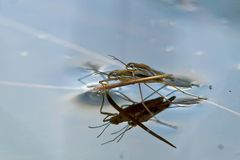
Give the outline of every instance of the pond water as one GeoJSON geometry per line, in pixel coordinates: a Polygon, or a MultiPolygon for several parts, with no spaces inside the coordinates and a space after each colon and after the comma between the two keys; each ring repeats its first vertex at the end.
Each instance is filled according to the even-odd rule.
{"type": "MultiPolygon", "coordinates": [[[[126,62],[139,62],[144,63],[164,72],[190,76],[195,78],[203,85],[199,88],[194,89],[194,93],[203,96],[208,97],[210,101],[224,106],[236,112],[240,112],[239,82],[240,78],[240,35],[239,28],[240,2],[236,0],[214,0],[210,1],[204,0],[106,0],[102,1],[92,0],[54,0],[50,1],[16,0],[0,0],[0,44],[1,48],[0,57],[0,94],[1,98],[0,109],[0,159],[12,160],[49,159],[65,160],[122,159],[183,159],[187,160],[200,159],[236,160],[240,159],[240,115],[223,110],[212,104],[206,102],[186,109],[174,109],[158,114],[158,118],[176,125],[177,129],[168,128],[152,122],[145,123],[147,126],[176,145],[177,149],[172,148],[153,137],[138,127],[129,131],[119,143],[112,143],[102,146],[101,143],[111,139],[110,133],[118,130],[119,126],[111,126],[108,132],[97,138],[96,137],[101,130],[88,128],[102,123],[103,116],[99,114],[99,106],[95,103],[86,103],[84,99],[86,87],[77,80],[88,73],[76,67],[83,62],[90,61],[97,64],[113,65],[117,68],[123,66],[107,56],[111,54],[126,62]],[[78,96],[77,104],[72,100],[78,96]]],[[[88,83],[98,82],[93,77],[84,81],[88,83]]],[[[128,93],[134,95],[133,89],[127,88],[128,93]]]]}

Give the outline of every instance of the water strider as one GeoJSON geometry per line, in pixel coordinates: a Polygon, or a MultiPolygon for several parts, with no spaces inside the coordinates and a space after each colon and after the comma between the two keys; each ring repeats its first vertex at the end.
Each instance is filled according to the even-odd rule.
{"type": "MultiPolygon", "coordinates": [[[[109,73],[105,72],[100,72],[95,69],[96,70],[92,70],[97,74],[100,74],[102,77],[107,76],[107,78],[98,82],[102,85],[99,87],[94,87],[93,91],[102,91],[127,85],[134,84],[138,84],[141,100],[142,105],[149,114],[149,115],[154,116],[154,115],[149,109],[144,100],[141,87],[141,83],[145,84],[147,87],[154,91],[152,95],[156,93],[163,97],[168,101],[168,98],[160,93],[158,91],[168,85],[166,85],[156,91],[149,85],[145,83],[163,83],[165,78],[167,79],[171,79],[172,75],[168,74],[164,74],[163,72],[159,72],[152,69],[148,66],[144,64],[141,64],[138,68],[133,70],[127,69],[117,70],[110,71],[109,73]],[[109,84],[108,81],[119,81],[121,82],[109,84]],[[150,71],[152,72],[156,72],[157,74],[150,73],[150,71]]],[[[199,96],[196,96],[186,92],[176,87],[174,87],[178,90],[179,90],[185,94],[199,98],[199,96]]],[[[111,56],[116,59],[122,63],[127,66],[129,64],[126,64],[120,60],[115,57],[111,56]]],[[[160,121],[155,117],[154,117],[156,121],[160,121]]],[[[176,91],[172,91],[169,95],[175,92],[176,91]]],[[[149,97],[151,96],[150,94],[149,97]]]]}
{"type": "MultiPolygon", "coordinates": [[[[118,61],[124,65],[127,71],[123,70],[115,70],[109,73],[112,75],[110,79],[105,80],[108,81],[112,79],[116,80],[117,79],[121,81],[122,80],[117,78],[124,76],[123,72],[124,73],[128,73],[128,77],[131,76],[132,76],[131,79],[138,79],[157,76],[165,76],[161,78],[157,78],[149,79],[148,80],[143,82],[146,86],[146,83],[160,83],[164,84],[164,86],[159,88],[158,91],[166,87],[166,86],[170,86],[174,88],[175,89],[172,93],[179,91],[185,94],[191,96],[199,98],[198,97],[200,96],[197,96],[182,90],[181,88],[192,88],[192,86],[196,86],[199,87],[199,85],[197,84],[192,83],[192,80],[188,79],[190,78],[176,76],[172,74],[167,74],[163,72],[159,71],[156,70],[145,64],[141,63],[137,63],[131,62],[127,64],[122,61],[114,56],[110,55],[109,56],[118,61]]],[[[147,86],[150,88],[148,84],[147,86]]]]}
{"type": "MultiPolygon", "coordinates": [[[[154,116],[148,108],[148,107],[144,102],[140,84],[137,80],[143,77],[149,78],[148,82],[152,78],[148,76],[147,77],[141,73],[137,74],[139,75],[141,75],[137,77],[132,75],[134,74],[130,71],[125,69],[126,70],[115,70],[108,73],[106,72],[100,72],[95,69],[94,72],[94,73],[99,74],[105,79],[98,82],[102,85],[100,86],[108,86],[108,82],[111,81],[115,81],[117,80],[126,85],[129,83],[127,82],[134,82],[134,84],[138,84],[141,98],[142,101],[141,101],[143,105],[142,105],[148,112],[151,116],[154,116]],[[106,80],[105,76],[109,77],[106,80]]],[[[102,91],[101,89],[96,89],[96,87],[91,91],[102,91]]],[[[160,121],[155,117],[154,117],[156,121],[160,121]]],[[[80,79],[78,80],[82,82],[82,80],[80,79]]],[[[116,88],[118,87],[114,87],[112,88],[116,88]]],[[[156,77],[159,78],[161,78],[160,77],[156,77]]],[[[163,77],[162,75],[160,76],[163,77]]],[[[104,91],[105,89],[102,90],[104,91]]],[[[167,76],[166,74],[165,76],[167,76]]],[[[110,89],[112,89],[111,87],[110,89]]]]}
{"type": "MultiPolygon", "coordinates": [[[[167,73],[165,73],[157,70],[143,63],[139,63],[131,62],[127,63],[127,64],[122,61],[114,56],[110,55],[109,56],[113,58],[113,59],[118,61],[124,65],[126,69],[134,74],[134,76],[138,77],[139,73],[143,74],[142,75],[148,76],[163,75],[167,73]]],[[[175,87],[187,88],[191,88],[193,86],[199,87],[199,85],[192,82],[194,81],[190,79],[190,78],[182,76],[177,76],[172,74],[168,74],[172,76],[170,76],[165,78],[165,82],[167,86],[168,85],[175,87]]],[[[157,81],[151,81],[154,82],[159,82],[157,81]]],[[[160,82],[163,83],[164,83],[164,81],[160,82]]]]}

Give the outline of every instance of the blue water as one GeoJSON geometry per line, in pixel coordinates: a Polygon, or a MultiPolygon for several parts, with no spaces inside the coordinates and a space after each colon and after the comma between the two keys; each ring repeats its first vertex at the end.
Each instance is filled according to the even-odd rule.
{"type": "MultiPolygon", "coordinates": [[[[238,1],[234,0],[225,1],[221,0],[204,1],[190,0],[106,0],[102,1],[72,0],[33,1],[29,0],[0,0],[0,48],[0,95],[1,99],[0,108],[0,158],[8,160],[57,159],[55,160],[76,159],[88,160],[97,159],[182,159],[188,160],[197,159],[215,159],[222,160],[229,159],[236,160],[240,158],[240,117],[205,103],[186,109],[170,110],[158,115],[158,118],[177,125],[178,129],[170,129],[151,122],[145,124],[176,145],[178,149],[173,149],[156,139],[137,127],[128,132],[120,142],[101,146],[101,143],[110,139],[109,132],[118,130],[119,126],[112,126],[107,133],[100,138],[96,138],[100,130],[87,128],[88,126],[101,124],[103,118],[99,113],[98,107],[90,105],[80,101],[76,104],[71,100],[80,94],[85,92],[84,85],[77,81],[79,77],[85,75],[85,71],[72,69],[85,62],[89,61],[100,64],[117,64],[116,68],[122,66],[111,60],[107,55],[110,54],[118,57],[126,62],[134,61],[148,64],[155,68],[166,72],[186,75],[196,78],[204,86],[193,91],[194,92],[240,113],[239,103],[240,59],[240,41],[239,22],[240,6],[238,1]],[[207,85],[212,85],[213,89],[209,90],[207,85]]],[[[85,82],[97,81],[90,79],[85,82]]],[[[105,108],[114,111],[111,107],[105,108]]]]}

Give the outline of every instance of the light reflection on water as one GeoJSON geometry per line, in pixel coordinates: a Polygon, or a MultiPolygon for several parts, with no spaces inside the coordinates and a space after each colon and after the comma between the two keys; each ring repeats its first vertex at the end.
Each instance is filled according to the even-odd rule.
{"type": "MultiPolygon", "coordinates": [[[[6,81],[30,84],[42,84],[58,86],[84,87],[77,79],[86,73],[66,73],[65,67],[74,59],[78,61],[87,60],[95,61],[114,62],[106,56],[111,53],[126,62],[135,61],[145,63],[165,72],[196,76],[205,86],[193,90],[194,93],[207,97],[211,100],[239,112],[239,87],[238,83],[240,79],[239,72],[240,57],[238,53],[239,49],[239,6],[237,1],[167,1],[144,0],[138,1],[98,1],[92,2],[83,0],[79,1],[38,1],[2,0],[0,12],[1,51],[0,66],[0,81],[6,81]],[[212,90],[207,89],[212,84],[212,90]]],[[[0,135],[1,144],[0,149],[2,159],[121,159],[146,159],[150,157],[170,159],[239,159],[239,117],[232,114],[216,108],[209,104],[203,103],[188,109],[182,109],[168,110],[157,117],[180,126],[177,130],[169,129],[150,122],[146,124],[176,145],[178,149],[174,150],[150,136],[139,128],[132,129],[119,144],[99,145],[110,138],[108,134],[119,127],[112,126],[104,136],[98,139],[96,137],[100,130],[89,130],[87,126],[101,123],[102,117],[97,109],[86,109],[86,104],[80,100],[79,107],[64,98],[73,92],[69,90],[60,90],[1,85],[1,102],[0,106],[2,131],[0,135]]],[[[82,90],[78,90],[80,95],[82,90]]]]}

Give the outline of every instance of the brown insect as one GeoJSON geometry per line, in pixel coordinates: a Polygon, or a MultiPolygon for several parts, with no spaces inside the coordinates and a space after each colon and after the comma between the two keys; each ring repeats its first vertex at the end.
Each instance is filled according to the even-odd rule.
{"type": "Polygon", "coordinates": [[[118,131],[112,134],[116,134],[119,133],[115,138],[111,140],[104,143],[102,144],[104,144],[115,141],[119,142],[125,133],[132,128],[136,126],[139,126],[153,136],[162,141],[175,148],[177,147],[171,143],[164,138],[160,136],[141,123],[145,122],[151,119],[152,117],[166,109],[171,105],[171,103],[176,97],[174,96],[168,99],[168,101],[164,101],[164,98],[162,97],[157,98],[143,102],[148,106],[149,110],[154,114],[150,115],[144,108],[142,103],[132,104],[125,108],[124,109],[117,105],[110,95],[109,96],[108,91],[106,91],[106,95],[107,99],[109,102],[119,113],[110,113],[102,111],[104,102],[104,95],[103,98],[102,104],[100,109],[100,113],[106,115],[106,116],[103,120],[103,122],[107,122],[101,126],[91,127],[88,128],[97,128],[105,126],[104,130],[96,137],[100,137],[110,124],[114,124],[117,125],[121,123],[126,122],[128,123],[125,127],[118,131]]]}
{"type": "MultiPolygon", "coordinates": [[[[143,83],[148,87],[153,90],[147,83],[161,83],[165,85],[161,87],[156,91],[158,91],[168,86],[175,88],[175,90],[169,94],[169,95],[175,92],[175,91],[179,91],[185,94],[191,96],[199,98],[198,97],[198,96],[192,94],[184,91],[177,87],[189,88],[193,86],[193,85],[198,86],[194,84],[190,81],[191,80],[181,77],[177,77],[171,74],[167,74],[163,72],[159,71],[156,70],[145,64],[141,63],[137,63],[131,62],[127,64],[122,61],[119,59],[113,56],[109,55],[110,56],[124,65],[126,69],[118,70],[114,70],[110,72],[106,73],[102,72],[98,72],[95,68],[94,72],[100,74],[101,76],[106,75],[107,79],[105,77],[103,81],[99,81],[100,84],[104,84],[104,88],[103,85],[95,87],[94,90],[101,90],[114,88],[131,84],[138,84],[139,86],[139,90],[141,90],[140,82],[141,83],[143,83]],[[110,81],[115,81],[118,80],[121,82],[112,84],[107,84],[109,80],[110,81]]],[[[154,92],[153,94],[157,93],[158,92],[154,92]]],[[[144,107],[147,109],[145,105],[144,107]]],[[[159,95],[162,96],[164,95],[159,95]]]]}
{"type": "MultiPolygon", "coordinates": [[[[190,88],[193,86],[199,87],[199,85],[192,82],[192,80],[186,77],[180,76],[176,76],[171,74],[167,74],[161,71],[156,70],[145,64],[141,63],[136,63],[132,62],[128,63],[127,64],[122,61],[114,56],[110,55],[109,56],[118,61],[124,65],[125,65],[126,70],[127,70],[132,73],[132,75],[136,78],[141,78],[154,76],[161,75],[169,75],[161,79],[155,78],[157,79],[152,79],[145,82],[148,83],[161,83],[165,85],[159,89],[157,90],[160,90],[167,86],[170,86],[176,89],[174,92],[177,91],[179,91],[189,96],[198,97],[194,95],[184,91],[178,87],[185,88],[190,88]]],[[[120,74],[121,76],[121,71],[119,74],[118,71],[113,71],[114,75],[119,77],[120,74]]]]}

